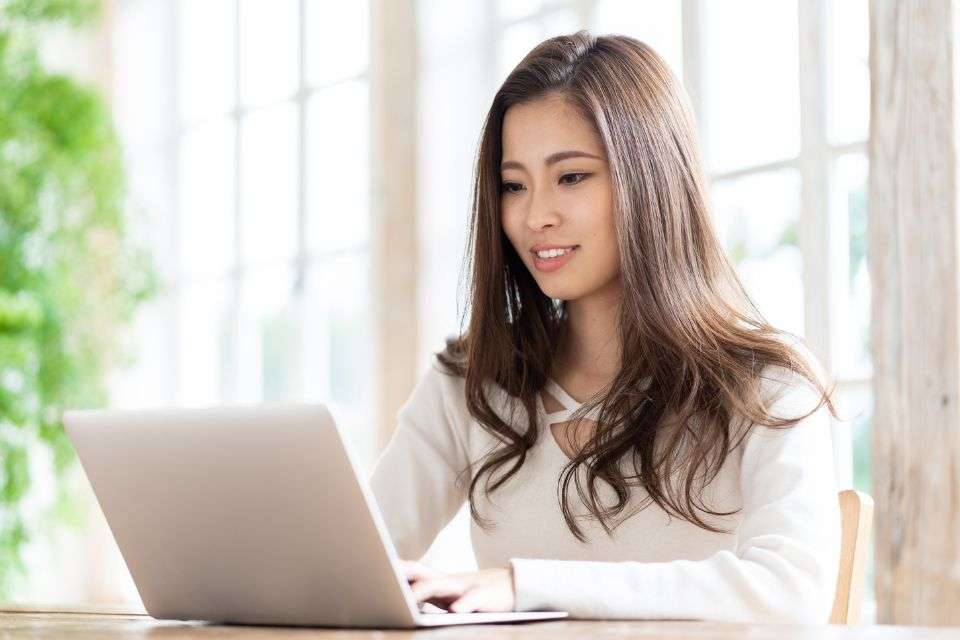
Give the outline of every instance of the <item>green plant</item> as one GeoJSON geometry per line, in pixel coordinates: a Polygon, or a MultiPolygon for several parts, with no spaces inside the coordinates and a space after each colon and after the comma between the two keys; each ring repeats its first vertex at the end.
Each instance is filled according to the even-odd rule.
{"type": "Polygon", "coordinates": [[[152,296],[158,287],[148,254],[132,245],[124,213],[125,193],[121,151],[108,109],[96,90],[45,69],[37,53],[40,30],[55,22],[79,26],[97,16],[98,3],[92,0],[0,0],[0,598],[7,598],[24,575],[23,545],[51,517],[35,515],[28,507],[35,457],[45,457],[52,469],[58,498],[52,511],[61,521],[71,514],[71,487],[67,479],[75,457],[61,425],[62,409],[101,406],[106,400],[105,375],[125,357],[120,336],[139,304],[152,296]]]}

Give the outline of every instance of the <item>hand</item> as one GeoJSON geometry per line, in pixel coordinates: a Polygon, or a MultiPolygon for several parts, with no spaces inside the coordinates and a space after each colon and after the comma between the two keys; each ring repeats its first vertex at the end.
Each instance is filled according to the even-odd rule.
{"type": "Polygon", "coordinates": [[[401,561],[407,579],[418,602],[428,602],[452,612],[508,612],[513,611],[515,600],[512,577],[510,568],[497,568],[471,572],[445,574],[422,563],[411,561],[401,561]]]}

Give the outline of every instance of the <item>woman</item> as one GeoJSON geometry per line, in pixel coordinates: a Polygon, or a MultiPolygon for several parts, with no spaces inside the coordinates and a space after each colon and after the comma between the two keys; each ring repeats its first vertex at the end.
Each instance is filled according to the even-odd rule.
{"type": "Polygon", "coordinates": [[[416,598],[454,611],[565,610],[579,618],[662,618],[826,622],[832,605],[839,560],[840,521],[828,418],[835,413],[821,368],[799,341],[767,324],[746,296],[712,229],[691,106],[678,80],[651,47],[626,36],[595,37],[583,31],[547,40],[528,53],[498,90],[484,125],[476,167],[472,224],[471,310],[468,331],[449,341],[398,413],[399,425],[374,471],[371,483],[416,598]],[[416,562],[466,499],[470,502],[472,540],[480,571],[446,575],[416,562]]]}

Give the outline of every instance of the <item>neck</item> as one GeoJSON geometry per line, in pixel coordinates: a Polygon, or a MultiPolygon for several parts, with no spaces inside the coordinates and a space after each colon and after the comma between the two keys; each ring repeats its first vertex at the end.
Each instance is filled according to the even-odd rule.
{"type": "Polygon", "coordinates": [[[618,279],[600,290],[582,298],[567,301],[568,323],[559,349],[558,362],[564,378],[576,378],[589,383],[605,384],[615,377],[621,366],[620,344],[617,323],[621,291],[618,279]]]}

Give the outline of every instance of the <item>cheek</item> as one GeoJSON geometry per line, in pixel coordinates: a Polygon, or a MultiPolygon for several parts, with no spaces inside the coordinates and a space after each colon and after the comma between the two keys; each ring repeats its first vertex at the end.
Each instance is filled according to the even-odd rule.
{"type": "Polygon", "coordinates": [[[612,200],[607,193],[599,190],[592,199],[589,211],[585,211],[584,221],[589,221],[588,227],[584,229],[593,246],[597,266],[605,271],[619,270],[619,249],[617,241],[617,234],[612,206],[612,200]]]}
{"type": "Polygon", "coordinates": [[[515,216],[512,216],[506,208],[502,208],[500,219],[502,228],[510,243],[516,248],[520,239],[518,223],[515,216]]]}
{"type": "Polygon", "coordinates": [[[607,250],[608,259],[610,263],[619,269],[619,253],[618,236],[615,225],[614,217],[611,212],[608,212],[605,218],[604,233],[605,242],[607,250]]]}
{"type": "Polygon", "coordinates": [[[611,200],[608,193],[601,189],[597,189],[582,195],[571,209],[572,215],[571,220],[578,228],[580,234],[602,245],[615,242],[616,234],[611,200]]]}
{"type": "Polygon", "coordinates": [[[513,242],[513,233],[509,216],[503,211],[501,211],[500,220],[501,227],[508,238],[513,242]]]}

